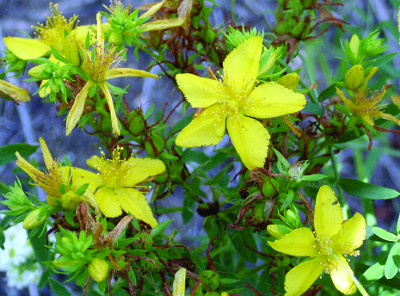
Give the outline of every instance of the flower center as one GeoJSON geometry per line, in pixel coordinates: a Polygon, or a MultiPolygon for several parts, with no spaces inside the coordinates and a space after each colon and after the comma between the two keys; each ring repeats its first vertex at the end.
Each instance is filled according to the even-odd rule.
{"type": "Polygon", "coordinates": [[[104,152],[101,150],[101,160],[97,164],[95,168],[99,171],[101,175],[106,186],[116,188],[121,187],[121,182],[127,178],[129,171],[133,166],[130,162],[125,159],[121,159],[121,153],[124,149],[122,147],[118,146],[113,152],[111,159],[107,159],[104,152]]]}
{"type": "Polygon", "coordinates": [[[50,3],[50,7],[52,14],[49,18],[48,16],[45,25],[40,23],[36,27],[32,26],[35,30],[35,35],[41,40],[47,44],[53,46],[58,52],[63,53],[63,50],[65,38],[74,28],[77,17],[76,15],[72,16],[68,21],[65,17],[60,14],[58,8],[58,4],[52,5],[54,4],[50,3]]]}

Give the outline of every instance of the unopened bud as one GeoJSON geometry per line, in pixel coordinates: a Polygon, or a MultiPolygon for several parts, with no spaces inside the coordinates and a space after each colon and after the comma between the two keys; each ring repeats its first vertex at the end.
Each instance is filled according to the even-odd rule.
{"type": "Polygon", "coordinates": [[[47,215],[45,209],[43,208],[39,208],[30,212],[26,217],[23,222],[23,228],[26,228],[24,229],[29,230],[39,226],[47,219],[47,215]]]}
{"type": "Polygon", "coordinates": [[[277,239],[279,239],[283,236],[285,235],[280,231],[278,226],[274,224],[271,224],[267,226],[267,230],[269,234],[273,237],[277,239]]]}
{"type": "Polygon", "coordinates": [[[98,258],[94,258],[90,263],[88,267],[88,270],[89,274],[94,281],[99,282],[105,280],[108,274],[108,269],[109,269],[107,261],[103,259],[98,258]]]}
{"type": "Polygon", "coordinates": [[[360,64],[352,66],[346,73],[345,76],[345,84],[348,89],[353,90],[360,86],[364,78],[364,68],[360,64]]]}
{"type": "Polygon", "coordinates": [[[111,32],[111,33],[108,40],[109,42],[114,44],[118,46],[122,44],[123,44],[123,37],[121,33],[117,32],[111,32]]]}
{"type": "Polygon", "coordinates": [[[64,45],[64,53],[67,60],[70,63],[74,66],[80,66],[81,62],[81,59],[78,48],[78,43],[77,45],[75,34],[71,34],[66,37],[64,45]]]}
{"type": "Polygon", "coordinates": [[[360,40],[358,36],[354,34],[351,39],[349,45],[350,50],[352,55],[353,55],[354,60],[356,60],[358,59],[360,43],[360,40]]]}
{"type": "Polygon", "coordinates": [[[296,90],[298,83],[300,80],[300,78],[298,74],[294,72],[285,75],[277,80],[277,84],[278,83],[287,88],[292,90],[296,90]]]}
{"type": "Polygon", "coordinates": [[[28,72],[29,76],[33,77],[34,78],[42,80],[50,78],[48,74],[44,72],[44,70],[47,66],[48,65],[44,63],[44,64],[39,65],[31,68],[28,72]]]}
{"type": "Polygon", "coordinates": [[[73,210],[75,210],[77,206],[81,200],[81,197],[74,192],[70,191],[69,191],[62,195],[60,199],[62,207],[66,209],[73,210]]]}

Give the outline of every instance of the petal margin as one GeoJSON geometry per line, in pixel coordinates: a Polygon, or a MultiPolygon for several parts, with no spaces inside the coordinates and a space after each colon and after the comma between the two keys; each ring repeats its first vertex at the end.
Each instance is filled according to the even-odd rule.
{"type": "Polygon", "coordinates": [[[220,82],[213,79],[200,77],[189,73],[176,75],[176,80],[179,88],[182,92],[189,103],[195,108],[205,108],[210,106],[218,101],[222,96],[217,92],[219,87],[220,82]]]}
{"type": "Polygon", "coordinates": [[[309,228],[304,227],[300,228],[294,230],[288,234],[277,240],[273,242],[268,242],[269,245],[275,250],[279,252],[293,256],[306,256],[313,257],[318,255],[317,248],[313,246],[316,244],[314,236],[312,232],[309,228]]]}
{"type": "Polygon", "coordinates": [[[357,289],[357,288],[354,283],[350,276],[346,270],[347,269],[353,276],[353,272],[348,264],[347,260],[341,255],[337,255],[340,262],[336,262],[336,264],[335,268],[331,271],[330,275],[333,282],[336,288],[342,293],[346,295],[350,295],[355,293],[357,289]]]}
{"type": "Polygon", "coordinates": [[[285,296],[297,296],[301,295],[308,290],[318,277],[322,274],[324,270],[324,266],[321,262],[320,257],[307,261],[301,263],[292,269],[286,274],[285,281],[285,296]]]}
{"type": "Polygon", "coordinates": [[[245,115],[258,118],[271,118],[294,113],[303,109],[306,103],[305,96],[299,93],[297,93],[277,83],[272,82],[270,83],[265,83],[258,86],[248,96],[244,105],[241,109],[245,115]]]}
{"type": "Polygon", "coordinates": [[[333,190],[327,185],[323,185],[319,190],[317,194],[316,200],[314,220],[314,226],[316,233],[317,237],[322,240],[329,240],[341,230],[343,221],[343,215],[342,210],[333,190]]]}
{"type": "Polygon", "coordinates": [[[145,196],[139,191],[135,189],[127,188],[123,188],[121,189],[117,189],[116,194],[117,195],[119,204],[126,213],[134,215],[136,219],[141,220],[148,224],[153,228],[153,227],[157,226],[158,223],[154,217],[151,209],[147,201],[145,196]]]}
{"type": "Polygon", "coordinates": [[[340,251],[341,254],[352,254],[354,250],[360,247],[365,239],[366,235],[366,222],[364,217],[360,213],[356,213],[351,219],[347,220],[343,223],[343,227],[341,231],[336,235],[332,238],[333,244],[333,248],[340,251]]]}
{"type": "Polygon", "coordinates": [[[223,63],[225,82],[229,84],[238,94],[247,90],[249,85],[254,85],[258,74],[263,40],[258,36],[252,37],[246,40],[242,43],[230,53],[228,54],[223,63]]]}
{"type": "Polygon", "coordinates": [[[178,135],[176,139],[176,145],[183,147],[197,147],[202,146],[215,145],[219,143],[222,139],[225,133],[225,120],[227,116],[226,112],[223,107],[221,103],[217,103],[205,109],[193,119],[191,123],[182,130],[178,135]]]}
{"type": "Polygon", "coordinates": [[[227,127],[229,135],[234,146],[241,159],[247,168],[251,170],[257,167],[263,167],[268,153],[268,145],[270,136],[268,132],[262,124],[256,120],[245,116],[239,112],[237,116],[229,115],[227,119],[227,127]]]}

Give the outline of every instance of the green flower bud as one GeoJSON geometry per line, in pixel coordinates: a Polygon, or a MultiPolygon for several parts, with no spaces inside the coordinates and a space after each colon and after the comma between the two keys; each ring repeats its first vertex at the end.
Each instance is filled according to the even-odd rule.
{"type": "Polygon", "coordinates": [[[282,21],[278,23],[275,28],[275,33],[276,31],[277,35],[281,35],[286,34],[290,29],[290,25],[289,27],[288,21],[282,21]]]}
{"type": "Polygon", "coordinates": [[[62,195],[60,199],[62,207],[66,209],[75,210],[77,206],[81,200],[81,197],[74,192],[70,191],[69,191],[62,195]]]}
{"type": "Polygon", "coordinates": [[[44,71],[47,66],[48,65],[44,63],[44,64],[39,65],[31,68],[28,72],[29,75],[34,78],[42,80],[50,78],[45,71],[44,73],[44,71]]]}
{"type": "Polygon", "coordinates": [[[305,21],[303,20],[299,22],[292,28],[291,33],[293,37],[297,37],[300,36],[300,35],[304,29],[306,25],[305,21]]]}
{"type": "Polygon", "coordinates": [[[71,34],[66,37],[64,45],[64,53],[67,60],[70,63],[74,66],[80,66],[81,62],[81,59],[78,48],[78,45],[76,41],[75,36],[74,34],[71,34]]]}
{"type": "Polygon", "coordinates": [[[267,230],[269,234],[273,237],[277,239],[278,239],[285,235],[280,231],[278,226],[274,224],[271,224],[267,226],[267,230]]]}
{"type": "Polygon", "coordinates": [[[216,35],[215,31],[209,28],[207,28],[205,34],[205,38],[204,38],[207,43],[211,44],[213,43],[216,36],[216,35]]]}
{"type": "Polygon", "coordinates": [[[211,290],[216,290],[220,285],[220,278],[219,274],[212,270],[204,270],[199,276],[199,277],[206,285],[210,287],[211,290]]]}
{"type": "Polygon", "coordinates": [[[352,66],[346,73],[345,76],[345,84],[348,89],[353,90],[360,86],[363,81],[364,77],[364,69],[360,64],[352,66]]]}
{"type": "Polygon", "coordinates": [[[88,270],[89,274],[94,281],[99,282],[105,280],[108,274],[108,269],[109,269],[107,261],[103,259],[98,258],[94,258],[90,263],[88,267],[88,270]]]}
{"type": "Polygon", "coordinates": [[[123,35],[121,33],[117,32],[111,32],[111,33],[108,39],[109,42],[114,44],[118,46],[122,44],[123,44],[124,40],[123,42],[123,35]]]}
{"type": "Polygon", "coordinates": [[[358,36],[354,34],[349,42],[346,41],[345,48],[346,53],[350,61],[354,64],[358,64],[360,61],[360,40],[358,36]]]}
{"type": "Polygon", "coordinates": [[[297,73],[293,72],[294,73],[290,73],[283,76],[277,80],[277,83],[281,84],[283,86],[292,90],[296,90],[298,83],[300,79],[299,75],[297,73]]]}
{"type": "Polygon", "coordinates": [[[30,212],[26,217],[23,222],[23,228],[26,228],[24,229],[29,230],[39,226],[43,224],[43,223],[47,218],[46,208],[39,208],[30,212]]]}
{"type": "Polygon", "coordinates": [[[262,189],[262,193],[263,193],[265,197],[272,197],[276,195],[279,191],[280,187],[280,185],[278,181],[272,178],[271,178],[268,180],[267,178],[263,184],[262,189]]]}

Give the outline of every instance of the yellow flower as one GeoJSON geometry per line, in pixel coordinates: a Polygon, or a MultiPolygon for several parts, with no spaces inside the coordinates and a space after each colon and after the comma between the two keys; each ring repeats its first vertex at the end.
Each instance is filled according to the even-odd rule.
{"type": "Polygon", "coordinates": [[[64,54],[66,36],[70,34],[74,29],[77,18],[75,15],[67,21],[64,16],[61,15],[58,10],[58,3],[53,6],[50,2],[50,8],[53,16],[47,17],[46,25],[40,24],[35,28],[35,33],[39,39],[31,39],[16,37],[5,37],[3,40],[8,50],[9,50],[20,59],[25,60],[41,57],[51,52],[51,46],[55,48],[60,54],[64,54]]]}
{"type": "Polygon", "coordinates": [[[66,133],[68,136],[75,126],[83,113],[84,105],[86,99],[89,91],[92,86],[97,85],[101,90],[105,96],[110,113],[113,131],[117,135],[121,134],[118,124],[118,120],[116,115],[112,98],[106,81],[109,79],[121,77],[133,77],[137,76],[157,78],[158,76],[145,71],[127,68],[115,68],[121,60],[120,52],[115,53],[117,47],[113,47],[109,50],[106,49],[104,45],[104,34],[101,19],[101,14],[97,13],[97,42],[96,44],[93,58],[91,58],[91,54],[86,51],[86,49],[82,48],[83,57],[82,70],[91,75],[89,79],[76,97],[73,105],[67,117],[66,128],[66,133]]]}
{"type": "Polygon", "coordinates": [[[302,295],[324,271],[330,275],[335,286],[342,294],[349,295],[355,293],[357,288],[352,279],[353,273],[347,262],[346,255],[358,255],[360,251],[354,251],[361,246],[365,238],[366,232],[366,223],[364,218],[361,214],[357,213],[349,220],[343,221],[343,216],[341,208],[336,198],[334,193],[329,186],[325,185],[320,188],[316,200],[314,223],[315,232],[313,232],[308,228],[303,227],[295,230],[273,242],[269,242],[270,246],[277,251],[293,256],[305,256],[313,258],[303,262],[295,267],[286,274],[285,283],[286,296],[302,295]]]}
{"type": "Polygon", "coordinates": [[[4,96],[9,97],[21,102],[28,102],[30,101],[30,97],[28,93],[25,89],[18,87],[10,83],[3,80],[0,80],[0,96],[4,96]]]}
{"type": "Polygon", "coordinates": [[[134,215],[138,220],[142,220],[154,228],[158,224],[153,215],[150,207],[143,193],[132,187],[139,187],[138,185],[146,181],[151,177],[161,173],[165,170],[165,166],[163,162],[157,159],[141,158],[132,158],[120,160],[120,156],[122,148],[119,147],[113,151],[112,159],[107,159],[102,151],[101,157],[95,156],[87,160],[87,164],[101,173],[98,176],[98,188],[95,193],[95,197],[101,211],[106,217],[117,217],[121,215],[123,209],[126,213],[134,215]]]}
{"type": "Polygon", "coordinates": [[[81,169],[67,166],[65,167],[60,166],[59,162],[53,159],[51,154],[43,138],[40,138],[40,144],[47,171],[48,172],[43,172],[37,169],[27,161],[16,151],[17,165],[30,176],[30,178],[48,194],[47,199],[48,204],[52,206],[56,206],[60,205],[64,208],[74,210],[80,201],[86,201],[96,209],[98,208],[94,198],[93,193],[97,186],[97,175],[91,172],[81,169]],[[89,186],[81,196],[75,192],[80,188],[80,187],[88,182],[89,186]]]}
{"type": "Polygon", "coordinates": [[[204,108],[187,127],[183,129],[176,139],[176,144],[183,147],[196,147],[206,145],[215,145],[220,142],[225,133],[225,122],[232,142],[243,163],[250,169],[263,166],[268,153],[269,134],[261,122],[252,118],[271,118],[296,112],[302,109],[306,103],[304,95],[295,92],[277,83],[271,82],[257,85],[257,77],[262,46],[262,37],[252,37],[243,42],[227,56],[223,64],[224,68],[224,74],[220,80],[199,77],[191,74],[177,74],[176,79],[179,87],[193,108],[204,108]]]}
{"type": "Polygon", "coordinates": [[[354,100],[347,99],[343,92],[336,87],[337,93],[345,105],[348,107],[352,114],[360,118],[369,125],[374,126],[374,118],[376,117],[385,119],[393,122],[400,126],[400,120],[394,116],[390,114],[386,113],[380,110],[386,105],[380,104],[384,97],[388,88],[387,86],[383,86],[382,91],[376,91],[372,93],[370,97],[367,97],[366,90],[369,79],[375,74],[378,69],[376,67],[371,70],[369,74],[365,79],[362,87],[358,90],[354,90],[354,100]]]}

